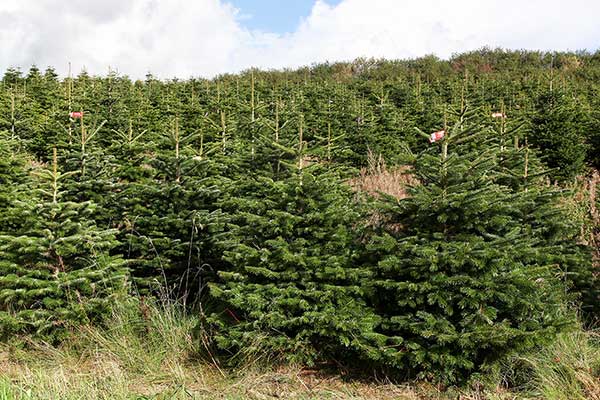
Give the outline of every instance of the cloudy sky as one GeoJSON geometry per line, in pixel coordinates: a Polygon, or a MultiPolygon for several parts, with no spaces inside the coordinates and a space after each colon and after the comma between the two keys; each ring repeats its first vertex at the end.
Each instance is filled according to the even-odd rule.
{"type": "Polygon", "coordinates": [[[76,73],[83,68],[94,74],[105,74],[109,68],[136,78],[150,72],[161,78],[200,76],[210,77],[220,73],[238,71],[249,67],[276,68],[300,66],[322,61],[350,60],[359,57],[407,58],[430,54],[445,58],[454,53],[486,46],[516,49],[569,50],[587,49],[593,52],[600,47],[600,0],[268,0],[0,0],[0,69],[16,66],[26,70],[32,63],[42,68],[52,64],[60,74],[65,74],[70,60],[76,73]]]}

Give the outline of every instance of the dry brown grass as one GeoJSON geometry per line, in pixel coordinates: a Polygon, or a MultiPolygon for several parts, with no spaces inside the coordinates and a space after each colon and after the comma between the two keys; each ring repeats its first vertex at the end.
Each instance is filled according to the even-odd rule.
{"type": "Polygon", "coordinates": [[[176,366],[170,366],[163,371],[145,374],[132,372],[121,360],[96,351],[85,354],[77,354],[49,347],[40,347],[35,350],[14,355],[5,350],[0,353],[0,377],[12,388],[9,395],[3,395],[0,389],[0,399],[131,399],[136,398],[195,399],[407,399],[433,398],[422,396],[417,389],[390,384],[353,381],[346,382],[339,377],[291,366],[272,371],[261,372],[249,370],[235,375],[224,376],[213,366],[201,363],[182,363],[176,366]]]}
{"type": "Polygon", "coordinates": [[[587,176],[580,176],[566,187],[572,190],[572,195],[563,197],[558,203],[563,207],[570,219],[580,227],[580,234],[578,239],[580,243],[589,246],[593,249],[595,267],[600,268],[600,213],[598,206],[600,203],[598,196],[598,191],[600,188],[600,171],[594,170],[587,176]]]}
{"type": "Polygon", "coordinates": [[[143,303],[148,312],[140,314],[136,303],[116,305],[109,328],[83,326],[74,331],[70,339],[58,347],[24,338],[16,345],[0,344],[0,400],[29,399],[185,399],[419,399],[417,389],[372,381],[367,382],[346,380],[341,374],[328,373],[292,365],[276,368],[249,360],[242,369],[225,371],[204,354],[202,344],[194,333],[199,321],[198,315],[186,312],[184,308],[176,304],[143,303]]]}
{"type": "Polygon", "coordinates": [[[531,382],[527,391],[514,392],[493,383],[505,381],[499,376],[490,376],[485,387],[479,383],[474,387],[442,389],[424,382],[411,382],[396,384],[382,376],[360,379],[355,379],[341,371],[303,368],[295,365],[278,366],[251,362],[236,370],[223,370],[198,353],[200,345],[192,333],[198,322],[197,316],[185,313],[180,306],[148,304],[148,319],[139,320],[137,314],[129,309],[116,307],[113,320],[109,328],[84,327],[74,333],[71,340],[58,347],[26,340],[26,351],[21,346],[0,345],[0,400],[33,399],[89,400],[104,399],[116,400],[143,399],[255,399],[260,400],[283,399],[317,399],[448,400],[453,399],[474,400],[495,399],[499,400],[520,399],[600,399],[600,349],[596,333],[577,332],[562,336],[556,343],[536,353],[519,358],[530,367],[529,378],[531,382]],[[139,329],[146,325],[150,330],[139,329]]]}
{"type": "Polygon", "coordinates": [[[349,181],[350,186],[360,193],[365,193],[371,196],[377,197],[382,193],[390,195],[398,199],[406,198],[408,195],[406,190],[408,186],[416,185],[418,181],[410,172],[409,166],[398,166],[391,168],[387,167],[385,161],[380,155],[376,156],[371,152],[368,153],[368,166],[361,169],[358,177],[354,178],[349,181]]]}
{"type": "Polygon", "coordinates": [[[424,383],[399,385],[386,381],[373,381],[347,380],[340,376],[293,366],[286,366],[270,371],[248,370],[224,376],[213,366],[202,363],[182,363],[178,366],[179,372],[170,367],[158,374],[133,373],[119,360],[94,351],[84,354],[66,353],[59,349],[38,347],[35,351],[13,355],[5,351],[0,353],[0,400],[25,399],[112,399],[221,399],[226,400],[243,399],[266,400],[284,399],[387,400],[429,400],[462,399],[466,400],[501,399],[517,399],[515,394],[500,388],[490,391],[462,391],[444,392],[432,385],[424,383]],[[11,389],[2,390],[3,383],[11,389]]]}
{"type": "MultiPolygon", "coordinates": [[[[359,199],[365,196],[377,198],[381,197],[382,193],[393,197],[399,200],[407,198],[408,194],[407,188],[419,184],[418,180],[410,171],[410,167],[406,166],[396,166],[388,169],[384,159],[380,155],[376,156],[369,150],[368,159],[368,166],[361,169],[358,176],[348,181],[348,183],[356,193],[359,199]]],[[[365,221],[366,225],[373,226],[384,225],[393,231],[400,231],[403,226],[386,220],[383,215],[374,209],[371,214],[365,221]]]]}

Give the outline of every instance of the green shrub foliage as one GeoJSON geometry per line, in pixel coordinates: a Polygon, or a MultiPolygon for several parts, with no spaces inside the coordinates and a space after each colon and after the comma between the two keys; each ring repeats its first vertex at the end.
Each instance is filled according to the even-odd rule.
{"type": "MultiPolygon", "coordinates": [[[[188,143],[197,137],[193,135],[186,135],[179,131],[179,127],[174,126],[162,143],[164,147],[149,157],[137,157],[137,167],[122,171],[125,175],[122,180],[112,187],[111,196],[102,203],[111,216],[118,220],[121,227],[119,234],[120,244],[118,249],[128,260],[140,290],[168,286],[170,290],[187,297],[192,292],[197,295],[198,287],[190,288],[190,276],[201,274],[205,265],[211,265],[219,256],[213,252],[214,238],[222,228],[225,219],[216,206],[220,193],[222,165],[218,160],[200,157],[188,143]]],[[[135,152],[135,146],[130,146],[127,153],[135,152]]]]}
{"type": "Polygon", "coordinates": [[[542,157],[550,167],[558,168],[552,175],[559,180],[571,179],[581,173],[585,165],[589,143],[594,137],[590,129],[591,120],[589,114],[571,93],[560,92],[543,93],[538,100],[538,109],[532,121],[534,129],[530,140],[541,150],[542,157]]]}
{"type": "Polygon", "coordinates": [[[223,242],[225,264],[219,274],[219,280],[211,285],[211,295],[222,304],[210,318],[216,329],[215,339],[219,347],[230,352],[265,351],[289,360],[312,363],[318,360],[355,354],[367,346],[366,339],[376,320],[364,304],[360,282],[369,278],[369,271],[361,268],[357,261],[359,254],[354,230],[359,222],[359,216],[350,192],[332,172],[309,167],[291,172],[278,179],[259,176],[249,178],[247,182],[237,186],[232,196],[223,206],[232,211],[230,231],[227,240],[223,242]]]}

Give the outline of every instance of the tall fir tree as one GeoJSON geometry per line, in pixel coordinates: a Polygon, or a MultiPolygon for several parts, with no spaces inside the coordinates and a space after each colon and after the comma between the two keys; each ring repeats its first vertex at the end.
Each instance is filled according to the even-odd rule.
{"type": "Polygon", "coordinates": [[[135,156],[136,165],[121,173],[127,173],[116,186],[111,198],[114,204],[107,204],[120,227],[119,237],[121,241],[119,249],[129,261],[134,278],[142,291],[168,286],[175,295],[197,295],[199,288],[190,286],[193,279],[203,274],[204,269],[212,266],[219,256],[214,254],[213,238],[222,228],[225,220],[217,206],[221,191],[221,181],[224,167],[219,160],[200,155],[195,143],[200,132],[190,132],[181,127],[177,117],[171,120],[171,125],[159,140],[149,156],[140,152],[147,146],[135,140],[129,140],[130,135],[116,142],[114,151],[122,151],[135,156]],[[128,143],[121,147],[124,139],[128,143]]]}
{"type": "Polygon", "coordinates": [[[0,132],[0,202],[3,206],[3,212],[0,212],[0,232],[13,230],[20,222],[18,216],[12,215],[7,211],[18,197],[15,187],[28,184],[30,180],[26,170],[29,159],[28,155],[24,152],[20,143],[16,140],[10,139],[11,133],[9,131],[0,132]]]}
{"type": "Polygon", "coordinates": [[[537,102],[537,109],[533,119],[533,130],[530,142],[540,149],[542,157],[549,167],[558,169],[551,175],[556,179],[563,181],[572,179],[583,171],[585,166],[591,123],[590,115],[583,109],[573,94],[563,90],[544,91],[540,96],[537,102]]]}

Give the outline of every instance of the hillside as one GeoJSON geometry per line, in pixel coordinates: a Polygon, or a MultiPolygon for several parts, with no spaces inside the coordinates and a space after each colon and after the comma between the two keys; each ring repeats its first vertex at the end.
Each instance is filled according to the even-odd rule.
{"type": "Polygon", "coordinates": [[[598,274],[600,227],[598,186],[600,154],[600,53],[549,53],[484,49],[443,60],[432,57],[396,61],[360,59],[350,63],[321,64],[290,71],[252,71],[210,79],[134,80],[120,75],[58,77],[53,69],[6,70],[0,91],[0,332],[2,342],[0,398],[93,398],[75,383],[81,368],[98,397],[197,396],[222,390],[221,398],[284,396],[302,398],[470,396],[524,396],[597,398],[600,362],[596,326],[600,304],[598,274]],[[68,371],[59,378],[44,373],[54,363],[68,371]],[[310,384],[334,387],[332,393],[314,392],[310,384]],[[121,380],[108,382],[107,368],[115,368],[121,380]],[[265,377],[253,393],[249,380],[265,377]],[[274,390],[270,379],[287,381],[274,390]],[[546,365],[553,359],[564,374],[546,365]]]}

